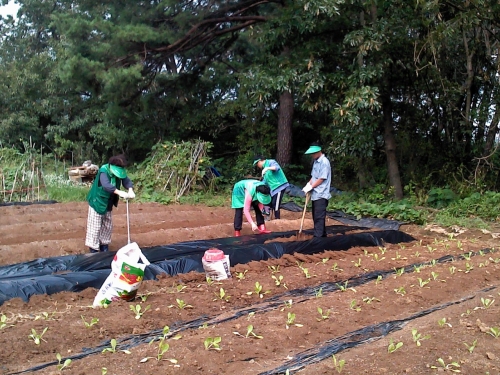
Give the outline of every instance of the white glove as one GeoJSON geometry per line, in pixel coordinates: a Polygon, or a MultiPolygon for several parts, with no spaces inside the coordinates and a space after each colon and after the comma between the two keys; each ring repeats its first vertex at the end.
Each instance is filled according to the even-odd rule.
{"type": "Polygon", "coordinates": [[[134,199],[136,196],[133,190],[133,188],[129,188],[128,191],[128,198],[130,199],[134,199]]]}
{"type": "Polygon", "coordinates": [[[270,168],[266,167],[262,169],[262,176],[264,176],[269,169],[270,168]]]}
{"type": "Polygon", "coordinates": [[[257,227],[256,223],[253,222],[251,225],[252,229],[253,232],[258,231],[258,225],[257,227]]]}
{"type": "Polygon", "coordinates": [[[124,199],[128,199],[129,198],[129,194],[128,193],[118,189],[114,191],[116,192],[115,193],[120,197],[124,199]]]}
{"type": "Polygon", "coordinates": [[[301,190],[306,194],[312,190],[313,188],[309,182],[304,186],[305,187],[301,190]]]}

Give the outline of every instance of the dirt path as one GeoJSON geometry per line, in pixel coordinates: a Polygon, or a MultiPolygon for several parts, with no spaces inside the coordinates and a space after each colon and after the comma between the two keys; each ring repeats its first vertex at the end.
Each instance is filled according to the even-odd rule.
{"type": "MultiPolygon", "coordinates": [[[[500,338],[494,338],[500,326],[500,253],[478,252],[496,245],[497,240],[480,232],[468,231],[454,238],[428,231],[416,226],[405,226],[401,229],[415,237],[417,241],[384,247],[352,248],[347,251],[327,252],[311,256],[297,255],[265,262],[254,262],[232,268],[233,278],[219,283],[207,283],[203,274],[193,273],[143,282],[140,291],[142,298],[133,303],[114,302],[106,309],[94,309],[90,307],[97,291],[90,288],[80,293],[61,293],[49,296],[33,296],[28,304],[18,299],[10,300],[0,307],[5,326],[0,329],[0,374],[10,374],[55,360],[58,352],[64,358],[77,355],[63,373],[85,375],[95,374],[122,375],[163,373],[170,374],[262,374],[280,373],[327,374],[339,373],[341,361],[345,361],[341,374],[429,374],[454,370],[466,374],[500,374],[500,338]],[[160,337],[165,326],[170,326],[169,349],[161,355],[160,341],[148,342],[160,337]],[[205,349],[204,342],[220,336],[220,348],[205,349]],[[368,328],[386,322],[389,333],[378,329],[367,335],[368,328]],[[144,313],[138,320],[130,307],[139,305],[144,313]],[[30,334],[39,335],[46,329],[39,346],[35,344],[30,334]],[[434,261],[446,255],[455,255],[454,259],[442,263],[434,261]],[[112,352],[110,344],[111,338],[118,341],[116,352],[112,352]],[[341,347],[360,340],[366,341],[349,349],[341,347]],[[263,286],[260,293],[256,293],[256,282],[263,286]],[[388,350],[391,341],[396,349],[391,354],[388,350]],[[99,319],[96,324],[86,327],[92,319],[99,319]],[[427,314],[417,318],[411,318],[422,311],[427,314]],[[396,321],[410,319],[400,327],[396,321]],[[351,333],[358,330],[363,334],[352,337],[351,333]],[[420,334],[420,347],[414,340],[420,334]],[[227,297],[221,299],[221,287],[227,297]],[[182,303],[192,306],[181,309],[182,303]]],[[[87,205],[67,204],[0,207],[0,264],[10,264],[43,257],[87,252],[83,244],[87,205]]],[[[133,203],[131,207],[131,238],[143,247],[199,239],[219,238],[232,235],[233,210],[198,206],[169,206],[133,203]]],[[[125,206],[121,205],[114,215],[115,230],[111,249],[115,250],[127,243],[125,206]]],[[[283,212],[283,220],[269,222],[268,227],[275,231],[295,230],[299,227],[301,213],[283,212]]],[[[34,371],[40,374],[59,374],[56,364],[34,371]]],[[[309,213],[304,227],[309,228],[313,225],[309,213]]]]}

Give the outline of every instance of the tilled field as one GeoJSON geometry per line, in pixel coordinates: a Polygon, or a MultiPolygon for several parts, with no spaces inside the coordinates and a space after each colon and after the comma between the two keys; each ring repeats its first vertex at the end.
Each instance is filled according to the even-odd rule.
{"type": "MultiPolygon", "coordinates": [[[[16,298],[0,306],[3,319],[0,323],[0,372],[7,375],[27,371],[42,374],[107,374],[122,375],[162,373],[167,374],[280,374],[286,373],[321,374],[428,374],[451,371],[466,374],[500,374],[500,254],[495,251],[496,241],[487,233],[467,231],[457,236],[432,232],[416,226],[404,226],[400,229],[414,236],[415,241],[380,247],[352,248],[346,251],[328,251],[314,255],[287,255],[280,259],[232,267],[233,279],[207,283],[204,274],[192,273],[143,282],[135,303],[114,302],[106,309],[91,307],[97,290],[32,297],[28,304],[16,298]],[[72,358],[70,365],[61,369],[56,358],[58,352],[63,359],[72,358]],[[138,319],[130,307],[138,305],[143,313],[138,319]],[[38,346],[32,338],[45,332],[38,346]]],[[[87,207],[86,203],[0,207],[0,264],[5,265],[51,256],[85,253],[84,241],[87,207]]],[[[131,239],[143,247],[201,239],[209,239],[232,236],[233,210],[198,206],[170,206],[131,203],[131,239]]],[[[127,243],[125,205],[121,204],[114,214],[113,251],[127,243]]],[[[281,220],[268,223],[268,228],[274,231],[298,230],[301,214],[284,211],[281,220]]],[[[312,228],[312,222],[308,213],[304,228],[312,228]]],[[[328,225],[341,224],[329,219],[328,225]]],[[[252,234],[246,226],[243,234],[252,234]]]]}

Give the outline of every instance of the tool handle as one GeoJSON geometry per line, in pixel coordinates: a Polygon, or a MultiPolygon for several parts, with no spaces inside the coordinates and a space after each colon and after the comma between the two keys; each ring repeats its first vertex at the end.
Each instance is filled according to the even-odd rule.
{"type": "Polygon", "coordinates": [[[308,202],[310,197],[310,192],[306,193],[306,198],[305,203],[301,220],[301,223],[299,233],[302,233],[302,231],[305,215],[307,207],[308,202]]]}
{"type": "Polygon", "coordinates": [[[127,230],[128,240],[128,244],[130,244],[130,228],[129,211],[129,199],[126,199],[126,205],[127,223],[127,230]]]}

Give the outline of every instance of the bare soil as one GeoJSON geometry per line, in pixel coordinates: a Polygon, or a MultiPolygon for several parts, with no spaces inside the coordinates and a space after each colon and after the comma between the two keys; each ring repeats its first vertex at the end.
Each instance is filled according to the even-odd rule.
{"type": "MultiPolygon", "coordinates": [[[[219,282],[207,283],[204,274],[192,273],[143,282],[139,292],[142,298],[132,303],[114,302],[106,309],[90,307],[98,290],[88,289],[82,292],[35,296],[27,303],[15,298],[0,306],[0,312],[6,319],[0,331],[0,374],[13,374],[26,370],[40,374],[58,374],[56,354],[74,359],[62,373],[84,375],[96,374],[121,375],[144,374],[256,374],[273,373],[330,374],[429,374],[454,371],[466,374],[500,374],[500,337],[494,337],[500,328],[500,253],[484,251],[499,246],[492,234],[469,230],[460,231],[443,228],[449,233],[439,233],[419,226],[405,225],[401,230],[412,235],[415,241],[382,247],[352,248],[346,251],[329,251],[311,256],[298,254],[264,262],[253,262],[231,268],[233,278],[219,282]],[[352,337],[351,333],[380,323],[406,320],[398,329],[382,334],[376,329],[370,337],[363,334],[352,337]],[[159,356],[159,339],[165,326],[169,326],[172,333],[165,342],[169,344],[169,350],[159,356]],[[373,278],[354,287],[354,281],[373,271],[392,271],[385,278],[373,278]],[[206,339],[221,337],[219,348],[205,349],[206,339]],[[357,341],[363,342],[331,350],[332,343],[357,341]],[[39,346],[29,337],[33,332],[42,333],[46,329],[39,346]],[[130,306],[140,305],[144,314],[137,320],[130,306]],[[431,262],[446,255],[455,256],[448,262],[431,262]],[[107,350],[111,339],[117,339],[116,351],[107,350]],[[402,269],[406,266],[426,262],[426,266],[402,269]],[[99,319],[95,325],[85,327],[94,318],[99,319]],[[256,282],[263,286],[261,292],[256,292],[256,282]],[[410,317],[423,311],[427,314],[416,318],[410,317]],[[181,309],[179,300],[190,306],[181,309]],[[297,294],[294,290],[310,287],[297,294]],[[227,297],[221,299],[221,287],[227,297]],[[251,324],[254,334],[247,333],[251,324]]],[[[0,265],[18,263],[39,258],[87,252],[84,243],[87,208],[85,203],[0,207],[0,265]]],[[[233,236],[233,213],[231,209],[200,206],[145,204],[130,204],[131,238],[143,247],[193,240],[233,236]]],[[[123,203],[114,213],[113,252],[127,243],[126,209],[123,203]]],[[[268,221],[267,228],[275,231],[299,230],[301,214],[284,211],[281,220],[268,221]]],[[[304,229],[312,228],[311,216],[307,213],[304,229]]],[[[252,234],[246,223],[242,234],[252,234]]],[[[329,219],[327,225],[341,225],[329,219]]]]}

